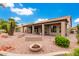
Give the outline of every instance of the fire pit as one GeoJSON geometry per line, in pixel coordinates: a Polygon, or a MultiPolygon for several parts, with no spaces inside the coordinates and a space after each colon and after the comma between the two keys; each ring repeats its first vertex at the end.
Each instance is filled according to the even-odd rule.
{"type": "Polygon", "coordinates": [[[36,52],[40,51],[42,48],[43,47],[39,44],[33,43],[35,44],[30,45],[30,47],[29,47],[31,51],[36,52]]]}

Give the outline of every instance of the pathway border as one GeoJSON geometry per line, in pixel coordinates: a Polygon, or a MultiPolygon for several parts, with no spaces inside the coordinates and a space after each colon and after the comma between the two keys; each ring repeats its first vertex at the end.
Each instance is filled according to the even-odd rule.
{"type": "Polygon", "coordinates": [[[68,51],[54,52],[45,54],[37,54],[39,55],[35,54],[34,55],[32,54],[17,54],[8,52],[2,51],[0,51],[0,55],[7,56],[63,56],[63,54],[67,53],[71,53],[68,51]]]}

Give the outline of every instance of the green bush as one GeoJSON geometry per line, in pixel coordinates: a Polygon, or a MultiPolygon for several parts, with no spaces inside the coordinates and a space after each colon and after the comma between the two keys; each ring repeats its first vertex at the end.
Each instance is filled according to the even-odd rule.
{"type": "Polygon", "coordinates": [[[79,45],[79,34],[76,34],[77,42],[79,45]]]}
{"type": "Polygon", "coordinates": [[[73,54],[71,53],[65,53],[64,56],[73,56],[73,54]]]}
{"type": "Polygon", "coordinates": [[[79,48],[75,48],[74,51],[73,51],[70,53],[66,53],[63,55],[68,56],[79,56],[79,48]]]}
{"type": "Polygon", "coordinates": [[[75,48],[77,49],[74,49],[73,55],[75,56],[79,56],[79,48],[75,48]]]}
{"type": "Polygon", "coordinates": [[[66,48],[68,48],[70,44],[69,38],[68,40],[66,37],[59,35],[58,34],[55,38],[55,41],[56,45],[66,48]]]}

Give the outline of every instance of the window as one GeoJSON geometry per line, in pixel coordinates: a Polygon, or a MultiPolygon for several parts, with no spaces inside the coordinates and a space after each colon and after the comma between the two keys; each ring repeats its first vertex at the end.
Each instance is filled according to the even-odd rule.
{"type": "Polygon", "coordinates": [[[56,26],[51,26],[51,32],[56,32],[56,26]]]}

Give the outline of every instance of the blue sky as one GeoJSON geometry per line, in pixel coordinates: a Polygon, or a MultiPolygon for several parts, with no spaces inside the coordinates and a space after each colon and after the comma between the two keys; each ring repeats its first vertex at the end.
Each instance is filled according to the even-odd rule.
{"type": "Polygon", "coordinates": [[[3,18],[4,20],[8,20],[8,18],[12,17],[20,24],[24,24],[36,22],[44,20],[47,20],[52,18],[56,18],[64,16],[71,16],[72,18],[72,26],[77,26],[75,25],[79,23],[79,4],[75,3],[20,3],[12,4],[14,3],[11,4],[10,2],[9,4],[5,4],[5,7],[7,8],[4,8],[0,7],[0,18],[3,18]]]}

